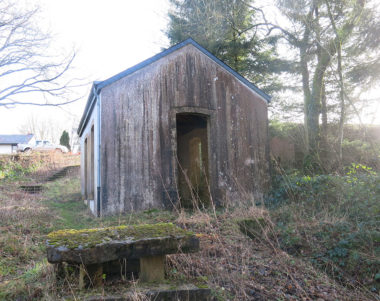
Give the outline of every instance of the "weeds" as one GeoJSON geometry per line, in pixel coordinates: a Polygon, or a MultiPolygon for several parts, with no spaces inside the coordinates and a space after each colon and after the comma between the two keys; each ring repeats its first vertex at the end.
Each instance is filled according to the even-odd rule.
{"type": "MultiPolygon", "coordinates": [[[[355,290],[350,290],[331,279],[325,272],[337,279],[330,271],[332,266],[338,266],[342,258],[353,271],[362,260],[376,260],[376,212],[370,212],[370,218],[365,219],[367,212],[376,210],[376,206],[372,206],[376,196],[370,193],[361,206],[351,208],[361,196],[355,189],[355,185],[368,192],[378,188],[377,175],[357,173],[348,175],[343,188],[339,179],[334,177],[304,178],[297,174],[286,178],[286,184],[281,183],[277,186],[280,202],[270,202],[271,210],[253,205],[244,207],[218,209],[211,204],[208,209],[195,207],[191,212],[181,208],[172,212],[153,209],[111,217],[95,219],[81,201],[79,188],[78,169],[64,178],[45,184],[45,190],[39,194],[31,195],[18,190],[18,180],[8,181],[0,187],[0,300],[60,300],[64,298],[83,301],[85,294],[78,289],[78,280],[75,276],[58,279],[54,267],[46,262],[45,245],[46,234],[51,231],[67,228],[79,229],[144,223],[173,222],[186,229],[195,232],[201,241],[201,252],[194,254],[169,255],[167,259],[167,277],[166,289],[175,288],[178,283],[191,282],[201,288],[210,287],[215,300],[311,300],[319,298],[325,300],[373,300],[375,296],[354,282],[355,290]],[[324,186],[334,189],[335,193],[321,191],[324,186]],[[332,204],[323,198],[338,196],[332,204]],[[304,258],[316,260],[313,267],[304,258]],[[310,190],[312,198],[301,190],[310,190]],[[322,251],[323,257],[317,257],[317,250],[322,251]],[[355,219],[355,210],[368,211],[360,212],[355,219]],[[366,248],[372,250],[372,254],[362,246],[366,242],[366,248]],[[323,264],[323,258],[327,259],[329,264],[323,264]],[[315,249],[319,243],[323,248],[315,249]],[[355,182],[348,183],[348,177],[355,182]],[[373,242],[373,246],[368,246],[369,241],[373,242]],[[356,228],[352,228],[354,220],[356,228]]],[[[114,280],[108,275],[104,275],[104,286],[86,292],[95,296],[117,295],[126,296],[126,289],[131,291],[128,296],[132,300],[146,300],[142,284],[137,280],[114,280]]],[[[366,274],[362,275],[373,275],[373,271],[366,274]]],[[[37,175],[43,174],[39,169],[37,175]]],[[[45,175],[50,173],[45,169],[45,175]]]]}
{"type": "Polygon", "coordinates": [[[3,156],[0,160],[0,179],[4,179],[15,180],[36,171],[40,166],[41,162],[37,160],[30,162],[20,160],[20,157],[10,156],[3,156]]]}
{"type": "Polygon", "coordinates": [[[212,289],[215,300],[307,300],[321,298],[328,300],[371,300],[359,291],[354,293],[341,287],[322,273],[315,270],[301,260],[290,256],[280,249],[276,236],[276,230],[267,211],[260,208],[252,207],[238,210],[219,212],[215,214],[202,211],[191,214],[182,214],[177,221],[180,225],[198,233],[201,243],[201,253],[193,254],[173,255],[169,256],[169,275],[177,280],[187,281],[194,279],[204,279],[212,289]],[[254,225],[251,236],[253,240],[247,238],[244,234],[250,229],[250,225],[254,225]],[[247,220],[253,222],[246,225],[247,220]]]}
{"type": "Polygon", "coordinates": [[[356,287],[363,285],[373,292],[378,292],[380,287],[376,277],[380,269],[380,242],[379,221],[380,205],[379,201],[380,189],[380,175],[368,167],[358,164],[354,164],[346,168],[346,175],[325,175],[303,176],[296,172],[281,176],[267,202],[271,209],[271,216],[277,227],[281,248],[294,255],[309,259],[317,267],[345,285],[356,287]]]}

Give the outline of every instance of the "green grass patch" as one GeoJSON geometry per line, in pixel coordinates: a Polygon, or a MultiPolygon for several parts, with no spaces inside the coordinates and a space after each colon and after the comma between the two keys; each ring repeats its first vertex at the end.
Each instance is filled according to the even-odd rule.
{"type": "Polygon", "coordinates": [[[139,212],[127,213],[113,216],[98,218],[92,215],[88,208],[84,203],[80,191],[80,180],[77,176],[71,178],[65,178],[46,184],[46,189],[44,193],[45,202],[48,207],[55,212],[59,218],[54,223],[51,228],[46,229],[46,233],[62,229],[82,229],[94,227],[95,228],[112,226],[138,224],[147,224],[167,222],[171,222],[175,220],[174,212],[155,209],[151,209],[139,212]]]}
{"type": "Polygon", "coordinates": [[[95,220],[88,211],[88,207],[83,203],[79,189],[80,189],[80,179],[76,177],[74,178],[63,178],[46,184],[46,189],[44,192],[45,203],[50,209],[54,211],[58,218],[52,226],[44,231],[46,234],[49,232],[62,229],[82,229],[90,226],[95,225],[95,220]]]}
{"type": "Polygon", "coordinates": [[[52,286],[52,283],[43,283],[41,280],[46,277],[47,272],[49,265],[46,259],[42,259],[44,260],[37,262],[30,268],[26,270],[19,276],[3,283],[0,283],[0,300],[39,300],[43,297],[41,294],[43,289],[52,286]]]}

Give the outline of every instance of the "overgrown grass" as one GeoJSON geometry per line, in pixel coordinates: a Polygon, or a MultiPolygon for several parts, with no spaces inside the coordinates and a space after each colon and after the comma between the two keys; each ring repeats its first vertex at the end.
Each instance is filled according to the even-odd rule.
{"type": "MultiPolygon", "coordinates": [[[[44,178],[39,171],[18,173],[16,177],[10,177],[1,180],[0,193],[0,300],[57,300],[62,287],[58,286],[55,279],[53,266],[47,263],[45,245],[46,235],[52,231],[63,229],[77,229],[145,223],[152,223],[174,221],[176,217],[170,212],[153,209],[142,212],[98,219],[90,213],[87,206],[83,203],[80,192],[79,168],[71,172],[68,176],[52,182],[43,183],[44,190],[38,194],[29,194],[19,190],[19,183],[32,183],[45,178],[57,170],[57,166],[51,166],[52,173],[47,167],[44,178]]],[[[66,283],[64,294],[70,294],[70,290],[66,283]]]]}
{"type": "Polygon", "coordinates": [[[49,183],[45,186],[46,188],[44,195],[46,205],[52,210],[53,210],[58,217],[53,226],[49,231],[64,229],[81,229],[93,227],[101,227],[130,224],[151,223],[155,223],[173,221],[175,218],[172,212],[155,209],[148,210],[139,212],[99,218],[94,218],[87,207],[82,200],[80,192],[80,180],[78,174],[73,177],[67,177],[63,179],[49,183]]]}
{"type": "Polygon", "coordinates": [[[45,180],[49,175],[66,166],[79,164],[79,155],[70,155],[53,152],[44,152],[42,153],[34,152],[32,153],[21,153],[10,155],[0,155],[0,180],[4,183],[18,181],[30,181],[39,182],[45,180]]]}
{"type": "Polygon", "coordinates": [[[94,220],[92,216],[89,214],[87,206],[81,201],[81,195],[78,189],[80,182],[79,177],[65,177],[65,178],[45,184],[46,190],[43,192],[44,202],[55,214],[57,218],[51,228],[49,228],[47,232],[63,229],[82,229],[92,224],[94,220]]]}
{"type": "Polygon", "coordinates": [[[303,176],[296,172],[279,176],[275,187],[267,201],[271,214],[272,219],[277,227],[281,247],[289,253],[309,260],[317,267],[342,283],[351,287],[364,286],[374,292],[379,292],[380,268],[380,175],[366,166],[353,164],[347,170],[345,175],[325,175],[303,176]]]}
{"type": "MultiPolygon", "coordinates": [[[[205,210],[186,211],[182,209],[171,211],[162,211],[156,209],[104,218],[94,218],[83,203],[80,194],[79,173],[74,171],[66,177],[46,184],[42,193],[31,195],[18,190],[18,181],[9,181],[0,187],[0,300],[60,300],[68,296],[75,300],[80,300],[89,294],[107,295],[124,294],[127,288],[135,292],[132,300],[144,300],[143,295],[139,292],[140,284],[135,281],[106,282],[103,287],[85,292],[79,292],[77,278],[66,278],[62,281],[57,281],[53,266],[46,262],[45,244],[46,234],[53,230],[66,229],[77,229],[146,223],[173,222],[186,229],[195,232],[201,241],[201,251],[193,254],[168,255],[167,268],[168,285],[190,281],[201,287],[210,287],[215,300],[309,300],[321,298],[328,300],[372,300],[374,295],[362,289],[350,290],[338,284],[324,273],[323,269],[315,269],[309,262],[312,246],[325,241],[338,242],[342,239],[332,234],[319,238],[316,230],[326,232],[318,223],[321,219],[328,225],[354,220],[354,210],[344,210],[345,214],[335,215],[343,209],[337,202],[335,210],[327,201],[323,206],[314,200],[321,189],[315,187],[314,179],[306,179],[298,184],[296,178],[303,178],[294,174],[295,187],[301,186],[300,190],[291,197],[288,187],[293,181],[293,177],[287,178],[287,185],[279,184],[277,192],[283,202],[272,203],[271,215],[266,208],[251,207],[217,210],[213,206],[205,210]],[[248,226],[254,228],[253,239],[246,237],[242,221],[255,221],[248,226]],[[305,189],[309,190],[314,187],[315,198],[305,200],[306,193],[302,194],[305,189]],[[296,245],[301,242],[301,249],[296,245]],[[297,256],[290,255],[282,249],[297,256]],[[309,260],[304,261],[303,256],[309,260]]],[[[322,187],[331,181],[318,179],[322,187]]],[[[348,186],[336,194],[346,193],[349,183],[345,181],[348,186]]],[[[369,187],[367,182],[360,187],[369,187]]],[[[363,181],[357,174],[358,182],[363,181]]],[[[351,193],[357,195],[353,187],[351,193]]],[[[361,256],[362,246],[358,252],[361,256]]]]}

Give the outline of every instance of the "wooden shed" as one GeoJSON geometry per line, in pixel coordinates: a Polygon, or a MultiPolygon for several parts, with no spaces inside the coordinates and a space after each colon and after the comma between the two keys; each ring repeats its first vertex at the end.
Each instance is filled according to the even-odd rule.
{"type": "Polygon", "coordinates": [[[191,39],[189,39],[156,55],[151,58],[104,81],[94,83],[78,128],[81,144],[81,175],[82,195],[95,215],[99,216],[152,208],[166,208],[179,205],[186,206],[206,206],[212,202],[218,205],[233,204],[261,199],[269,178],[267,105],[270,97],[191,39]]]}

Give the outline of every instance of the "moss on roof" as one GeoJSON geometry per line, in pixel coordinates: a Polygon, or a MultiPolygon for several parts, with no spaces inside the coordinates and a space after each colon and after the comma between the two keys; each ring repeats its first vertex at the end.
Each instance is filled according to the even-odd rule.
{"type": "Polygon", "coordinates": [[[71,229],[55,231],[47,235],[47,244],[56,247],[65,247],[69,249],[84,248],[89,248],[112,241],[134,241],[144,239],[174,236],[182,236],[193,235],[193,233],[180,228],[172,223],[158,223],[156,224],[130,225],[125,225],[113,227],[76,230],[71,229]]]}

